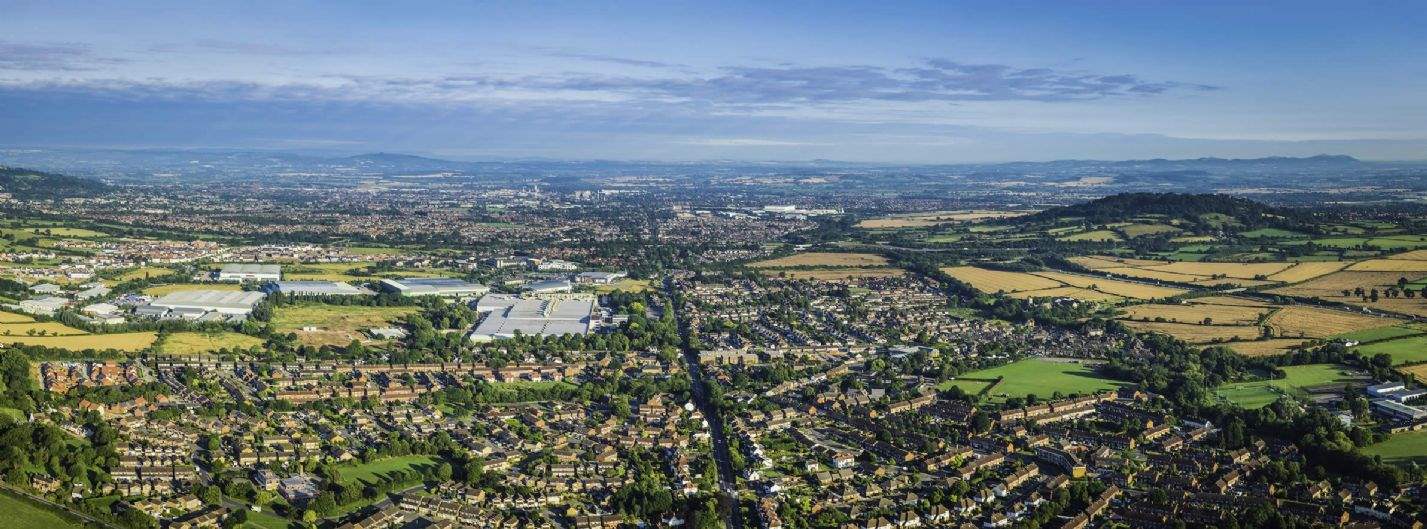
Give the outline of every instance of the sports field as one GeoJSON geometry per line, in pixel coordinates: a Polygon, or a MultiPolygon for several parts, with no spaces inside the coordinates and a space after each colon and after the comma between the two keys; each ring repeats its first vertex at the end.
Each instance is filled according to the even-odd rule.
{"type": "Polygon", "coordinates": [[[4,527],[15,529],[79,529],[81,525],[69,521],[46,509],[34,505],[27,501],[12,496],[8,493],[0,493],[0,511],[4,516],[4,527]]]}
{"type": "MultiPolygon", "coordinates": [[[[1077,362],[1034,358],[1022,360],[993,368],[962,374],[963,378],[988,379],[1003,378],[988,394],[989,399],[1000,401],[1012,397],[1023,397],[1033,394],[1041,398],[1049,398],[1057,391],[1066,395],[1074,393],[1087,394],[1116,388],[1123,383],[1101,377],[1093,371],[1092,366],[1077,362]]],[[[979,393],[988,383],[979,381],[958,379],[944,382],[939,386],[944,389],[956,386],[971,394],[979,393]]]]}
{"type": "Polygon", "coordinates": [[[142,350],[152,345],[156,338],[156,334],[152,332],[134,332],[130,333],[96,334],[65,336],[0,336],[0,343],[4,344],[19,343],[79,351],[89,349],[102,350],[113,349],[128,352],[134,352],[142,350]]]}
{"type": "Polygon", "coordinates": [[[870,267],[885,266],[889,264],[886,258],[873,254],[830,252],[808,252],[752,263],[748,266],[759,268],[783,268],[807,266],[840,267],[870,267]]]}
{"type": "Polygon", "coordinates": [[[1416,431],[1392,434],[1386,441],[1362,448],[1362,453],[1371,456],[1381,456],[1384,460],[1392,463],[1405,464],[1413,462],[1420,464],[1427,464],[1427,430],[1416,431]]]}
{"type": "Polygon", "coordinates": [[[1365,344],[1355,348],[1357,352],[1369,357],[1379,354],[1387,354],[1391,356],[1394,365],[1427,361],[1427,336],[1413,336],[1404,338],[1365,344]]]}
{"type": "Polygon", "coordinates": [[[1257,408],[1265,406],[1277,400],[1280,395],[1290,395],[1299,394],[1305,388],[1348,382],[1360,383],[1364,381],[1363,377],[1351,375],[1345,366],[1333,364],[1312,364],[1308,365],[1283,367],[1286,376],[1282,379],[1225,384],[1215,390],[1216,395],[1227,401],[1245,408],[1257,408]]]}
{"type": "Polygon", "coordinates": [[[181,332],[168,335],[157,348],[159,353],[177,355],[204,354],[224,349],[247,349],[263,345],[263,339],[239,333],[229,332],[202,333],[198,332],[181,332]]]}

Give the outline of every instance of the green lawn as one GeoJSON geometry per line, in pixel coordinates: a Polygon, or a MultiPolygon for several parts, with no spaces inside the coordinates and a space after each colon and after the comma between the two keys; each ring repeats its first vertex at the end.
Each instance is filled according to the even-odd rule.
{"type": "Polygon", "coordinates": [[[1408,325],[1393,326],[1355,331],[1338,335],[1334,337],[1342,340],[1364,342],[1362,343],[1381,341],[1424,333],[1426,330],[1408,325]]]}
{"type": "Polygon", "coordinates": [[[1427,430],[1418,430],[1418,431],[1393,434],[1385,441],[1363,448],[1363,453],[1370,455],[1378,455],[1388,462],[1401,463],[1416,462],[1420,464],[1427,463],[1427,430]]]}
{"type": "MultiPolygon", "coordinates": [[[[1056,361],[1041,359],[1026,359],[1002,366],[963,374],[966,378],[989,379],[1005,377],[988,395],[992,400],[1000,401],[1010,397],[1023,397],[1033,394],[1041,398],[1049,398],[1057,391],[1067,395],[1073,393],[1087,394],[1115,388],[1123,383],[1097,376],[1090,366],[1081,363],[1056,361]]],[[[943,390],[953,386],[960,387],[968,393],[975,394],[983,389],[987,383],[971,380],[950,380],[940,385],[943,390]]]]}
{"type": "Polygon", "coordinates": [[[246,529],[287,529],[293,522],[270,512],[265,509],[263,512],[255,512],[249,511],[248,516],[248,521],[242,526],[246,529]]]}
{"type": "Polygon", "coordinates": [[[34,505],[27,501],[12,496],[7,493],[0,493],[0,513],[4,513],[5,520],[2,526],[12,529],[54,529],[81,528],[79,524],[70,521],[46,509],[34,505]]]}
{"type": "Polygon", "coordinates": [[[383,475],[398,470],[406,470],[439,464],[438,460],[432,456],[418,455],[394,457],[376,460],[369,463],[360,463],[353,465],[345,465],[338,467],[341,475],[341,480],[345,482],[360,481],[367,483],[376,483],[378,475],[383,475]]]}
{"type": "Polygon", "coordinates": [[[1259,408],[1274,402],[1283,394],[1295,394],[1304,388],[1323,385],[1338,381],[1350,380],[1346,367],[1334,364],[1312,364],[1308,365],[1283,367],[1287,377],[1282,379],[1225,384],[1214,391],[1216,395],[1232,403],[1245,408],[1259,408]]]}
{"type": "Polygon", "coordinates": [[[1360,353],[1369,357],[1385,353],[1391,356],[1394,365],[1414,362],[1427,361],[1427,336],[1416,336],[1367,344],[1355,348],[1360,353]]]}
{"type": "Polygon", "coordinates": [[[6,407],[0,407],[0,416],[6,416],[18,421],[23,421],[26,417],[25,413],[18,409],[6,407]]]}

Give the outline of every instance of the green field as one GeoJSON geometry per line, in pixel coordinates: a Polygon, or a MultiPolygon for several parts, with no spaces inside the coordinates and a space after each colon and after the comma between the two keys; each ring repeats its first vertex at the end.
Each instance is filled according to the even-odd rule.
{"type": "Polygon", "coordinates": [[[1215,390],[1216,395],[1227,401],[1245,408],[1259,408],[1272,403],[1284,394],[1297,394],[1304,388],[1323,385],[1338,381],[1350,380],[1347,370],[1344,366],[1329,364],[1313,364],[1309,365],[1283,367],[1286,375],[1283,379],[1234,383],[1224,385],[1215,390]]]}
{"type": "Polygon", "coordinates": [[[157,349],[159,353],[175,355],[203,354],[225,349],[247,349],[263,345],[263,339],[238,333],[226,332],[201,333],[197,332],[181,332],[167,335],[157,349]]]}
{"type": "Polygon", "coordinates": [[[79,524],[70,521],[46,509],[34,505],[27,501],[11,496],[7,493],[0,493],[0,512],[4,512],[5,520],[4,526],[13,529],[54,529],[81,528],[79,524]]]}
{"type": "Polygon", "coordinates": [[[423,469],[423,467],[439,465],[438,459],[433,456],[416,455],[387,458],[353,465],[345,465],[338,467],[343,482],[351,482],[360,481],[368,484],[378,482],[377,477],[397,470],[423,469]]]}
{"type": "Polygon", "coordinates": [[[1362,452],[1368,455],[1375,455],[1380,456],[1386,461],[1396,463],[1404,463],[1415,462],[1421,464],[1427,464],[1427,430],[1416,431],[1393,434],[1385,441],[1363,448],[1362,452]]]}
{"type": "Polygon", "coordinates": [[[1245,231],[1239,235],[1249,238],[1292,238],[1303,237],[1304,234],[1288,230],[1273,228],[1263,228],[1255,230],[1245,231]]]}
{"type": "Polygon", "coordinates": [[[1355,331],[1334,336],[1336,338],[1348,341],[1369,342],[1373,342],[1387,340],[1420,334],[1427,332],[1425,330],[1408,325],[1396,326],[1385,327],[1355,331]]]}
{"type": "MultiPolygon", "coordinates": [[[[1123,383],[1097,376],[1090,367],[1080,363],[1039,359],[1026,359],[1002,366],[963,374],[965,378],[986,379],[1004,378],[988,395],[992,400],[1001,401],[1011,397],[1023,397],[1033,394],[1040,398],[1049,398],[1057,391],[1066,395],[1074,393],[1087,394],[1116,388],[1123,383]]],[[[970,394],[975,394],[983,390],[988,383],[972,380],[952,380],[943,383],[938,387],[945,389],[955,386],[970,394]]]]}
{"type": "Polygon", "coordinates": [[[1356,347],[1357,352],[1369,357],[1384,353],[1391,356],[1394,365],[1417,362],[1427,361],[1427,336],[1410,337],[1372,343],[1356,347]]]}

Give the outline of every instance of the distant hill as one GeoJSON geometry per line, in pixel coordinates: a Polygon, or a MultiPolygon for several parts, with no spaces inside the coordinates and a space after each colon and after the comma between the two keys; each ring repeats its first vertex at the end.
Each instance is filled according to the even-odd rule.
{"type": "Polygon", "coordinates": [[[0,166],[0,192],[11,194],[14,198],[24,200],[44,200],[88,196],[106,190],[108,186],[101,182],[85,178],[37,171],[21,168],[12,168],[0,166]]]}
{"type": "Polygon", "coordinates": [[[1151,215],[1163,215],[1173,218],[1196,219],[1207,214],[1220,214],[1235,218],[1245,224],[1261,224],[1263,219],[1297,215],[1292,211],[1271,207],[1264,204],[1243,198],[1220,194],[1146,193],[1126,193],[1106,197],[1084,203],[1047,209],[1024,219],[1031,222],[1050,221],[1058,218],[1079,217],[1094,223],[1105,223],[1126,221],[1138,216],[1151,215]]]}

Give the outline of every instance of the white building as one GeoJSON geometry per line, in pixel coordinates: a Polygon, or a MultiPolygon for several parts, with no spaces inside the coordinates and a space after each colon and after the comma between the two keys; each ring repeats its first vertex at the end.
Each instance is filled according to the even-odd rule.
{"type": "Polygon", "coordinates": [[[375,293],[365,288],[360,288],[347,283],[331,281],[278,281],[264,285],[264,291],[270,293],[280,293],[295,296],[344,295],[371,295],[375,293]]]}
{"type": "Polygon", "coordinates": [[[525,284],[522,288],[524,291],[536,294],[562,292],[570,292],[574,286],[567,280],[558,279],[556,280],[546,280],[533,282],[525,284]]]}
{"type": "Polygon", "coordinates": [[[405,278],[401,279],[382,279],[379,286],[385,291],[395,293],[405,296],[418,296],[429,295],[449,297],[476,297],[484,295],[490,291],[490,287],[454,278],[405,278]]]}
{"type": "Polygon", "coordinates": [[[281,277],[281,265],[271,264],[239,263],[224,264],[217,274],[216,279],[220,281],[278,281],[281,277]]]}
{"type": "Polygon", "coordinates": [[[149,306],[185,315],[196,314],[195,318],[210,312],[233,316],[247,316],[265,296],[263,292],[243,291],[189,290],[170,293],[151,302],[149,306]]]}
{"type": "Polygon", "coordinates": [[[537,270],[544,271],[574,271],[579,269],[579,265],[573,262],[556,259],[548,259],[544,260],[540,260],[536,266],[537,270]]]}
{"type": "Polygon", "coordinates": [[[628,276],[626,272],[604,272],[592,271],[590,272],[584,272],[580,273],[575,276],[575,282],[583,284],[611,284],[628,276]]]}
{"type": "Polygon", "coordinates": [[[588,295],[560,295],[541,297],[492,294],[483,297],[476,303],[476,311],[488,314],[472,332],[470,339],[477,342],[485,342],[497,339],[514,337],[517,331],[523,335],[546,335],[587,334],[593,331],[595,320],[593,316],[595,304],[593,297],[588,295]]]}
{"type": "Polygon", "coordinates": [[[52,296],[47,296],[43,297],[20,301],[17,305],[20,310],[32,314],[50,316],[54,314],[68,305],[69,300],[60,297],[52,296]]]}

